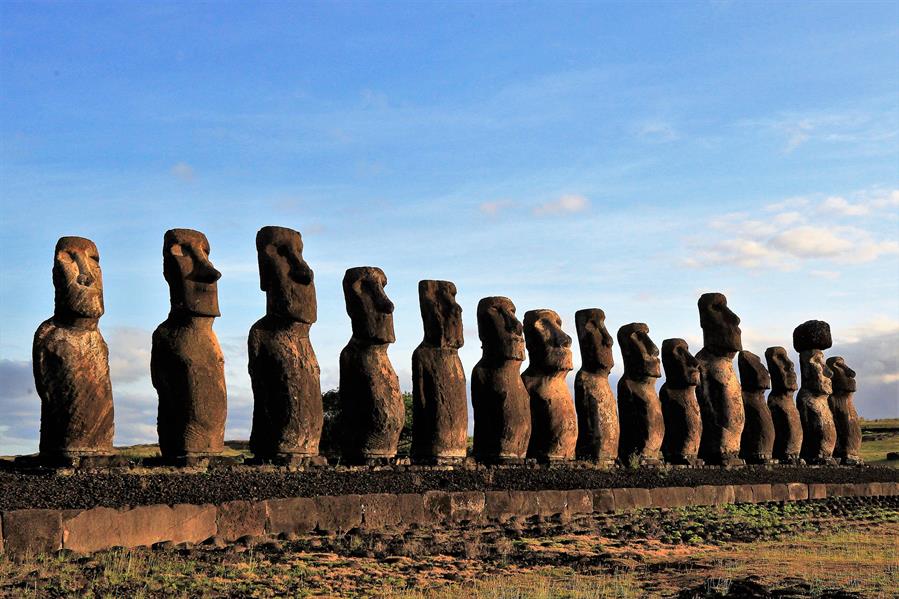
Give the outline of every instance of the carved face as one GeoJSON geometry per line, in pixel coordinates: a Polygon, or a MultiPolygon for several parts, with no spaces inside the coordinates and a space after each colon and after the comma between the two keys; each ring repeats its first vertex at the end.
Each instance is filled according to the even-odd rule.
{"type": "Polygon", "coordinates": [[[828,394],[832,393],[832,385],[831,378],[833,373],[826,363],[823,352],[817,349],[803,351],[800,355],[800,360],[802,383],[802,387],[819,394],[828,394]]]}
{"type": "Polygon", "coordinates": [[[797,377],[794,365],[785,348],[778,346],[767,348],[765,354],[767,365],[771,379],[771,383],[773,391],[794,391],[798,389],[797,377]]]}
{"type": "Polygon", "coordinates": [[[515,307],[510,299],[503,297],[488,297],[480,300],[477,309],[477,316],[479,337],[482,343],[484,355],[502,359],[521,361],[525,359],[523,329],[515,314],[515,307]]]}
{"type": "Polygon", "coordinates": [[[555,311],[545,309],[526,311],[524,319],[524,333],[530,361],[537,369],[549,372],[568,371],[572,369],[571,337],[563,331],[561,319],[555,311]]]}
{"type": "Polygon", "coordinates": [[[422,280],[418,285],[420,305],[424,328],[424,337],[427,344],[436,347],[453,348],[457,349],[463,346],[463,334],[462,309],[456,301],[456,287],[451,281],[422,280]]]}
{"type": "Polygon", "coordinates": [[[672,388],[681,389],[699,384],[700,373],[697,360],[690,352],[687,342],[682,339],[674,338],[664,340],[661,353],[667,384],[672,388]]]}
{"type": "Polygon", "coordinates": [[[738,367],[740,375],[740,382],[743,389],[749,391],[755,391],[771,388],[771,378],[767,370],[761,362],[760,358],[754,353],[744,350],[739,353],[738,358],[738,367]]]}
{"type": "Polygon", "coordinates": [[[205,234],[189,229],[173,229],[166,232],[164,237],[163,258],[164,276],[169,285],[172,312],[188,315],[203,316],[220,316],[217,293],[217,282],[222,274],[215,269],[209,259],[210,247],[205,234]]]}
{"type": "Polygon", "coordinates": [[[605,315],[603,310],[596,308],[580,310],[575,313],[576,326],[583,366],[587,371],[609,372],[614,365],[613,352],[613,339],[607,330],[605,324],[605,315]]]}
{"type": "Polygon", "coordinates": [[[617,334],[618,341],[624,360],[625,375],[631,378],[644,378],[648,377],[657,378],[661,376],[661,369],[658,347],[653,343],[648,334],[649,330],[648,325],[641,323],[631,323],[621,327],[617,334]]]}
{"type": "Polygon", "coordinates": [[[832,375],[831,379],[833,392],[855,392],[857,389],[856,375],[855,371],[848,366],[842,357],[837,356],[826,359],[826,364],[832,370],[832,375]]]}
{"type": "Polygon", "coordinates": [[[354,339],[375,344],[386,344],[395,342],[393,318],[394,305],[383,290],[387,283],[386,274],[378,267],[359,267],[346,270],[343,283],[347,312],[351,319],[354,339]]]}
{"type": "Polygon", "coordinates": [[[61,237],[56,244],[53,272],[53,279],[55,291],[55,313],[60,316],[65,315],[84,318],[99,318],[104,314],[103,284],[98,251],[95,244],[90,240],[79,237],[61,237]]]}
{"type": "Polygon", "coordinates": [[[714,355],[725,356],[742,350],[740,323],[739,317],[728,308],[726,297],[719,293],[706,293],[701,296],[698,303],[700,318],[700,325],[703,330],[704,347],[714,355]]]}
{"type": "Polygon", "coordinates": [[[300,233],[292,229],[281,227],[267,226],[259,230],[256,239],[260,276],[260,286],[267,296],[267,310],[269,314],[296,321],[311,324],[317,320],[317,304],[313,276],[313,272],[302,256],[303,244],[300,233]]]}

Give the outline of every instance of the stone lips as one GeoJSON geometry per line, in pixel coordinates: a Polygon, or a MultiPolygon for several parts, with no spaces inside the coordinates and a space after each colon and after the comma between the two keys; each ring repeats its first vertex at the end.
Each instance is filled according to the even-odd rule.
{"type": "Polygon", "coordinates": [[[796,327],[793,332],[793,341],[794,349],[798,352],[802,352],[808,350],[822,350],[829,349],[832,345],[832,340],[830,327],[827,322],[818,320],[809,320],[796,327]]]}

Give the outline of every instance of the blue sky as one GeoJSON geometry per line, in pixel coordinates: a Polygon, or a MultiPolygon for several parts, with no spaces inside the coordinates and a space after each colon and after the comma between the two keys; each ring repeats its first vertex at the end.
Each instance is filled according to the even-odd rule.
{"type": "Polygon", "coordinates": [[[82,235],[97,242],[104,272],[107,312],[100,324],[110,346],[119,443],[154,442],[156,398],[148,377],[149,335],[167,313],[167,289],[161,273],[161,238],[168,227],[190,227],[206,232],[218,270],[222,316],[214,326],[225,351],[229,392],[228,438],[247,438],[252,400],[246,369],[246,332],[264,310],[253,241],[259,227],[274,224],[299,229],[317,279],[320,321],[311,330],[325,389],[337,385],[337,356],[351,333],[340,284],[345,268],[368,264],[385,269],[396,310],[397,343],[389,351],[404,389],[410,389],[410,357],[422,336],[416,284],[423,277],[455,281],[467,328],[462,360],[468,371],[480,357],[474,311],[479,297],[505,294],[523,311],[544,307],[558,310],[570,335],[577,308],[605,308],[611,332],[630,321],[648,322],[654,341],[683,336],[696,352],[702,344],[695,299],[704,291],[723,291],[743,321],[745,348],[762,355],[768,345],[789,345],[793,326],[812,317],[830,321],[837,351],[860,373],[857,404],[865,417],[899,416],[899,5],[890,2],[800,3],[687,2],[679,3],[20,3],[0,3],[0,253],[0,454],[36,450],[39,402],[29,377],[32,333],[52,312],[51,252],[59,235],[82,235]]]}

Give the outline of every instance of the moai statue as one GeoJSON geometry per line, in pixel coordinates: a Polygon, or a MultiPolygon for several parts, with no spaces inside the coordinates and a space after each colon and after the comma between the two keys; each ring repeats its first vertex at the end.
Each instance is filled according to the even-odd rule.
{"type": "Polygon", "coordinates": [[[418,286],[420,307],[424,328],[424,339],[412,354],[413,390],[413,435],[411,452],[413,461],[427,463],[448,463],[462,461],[467,455],[467,403],[466,380],[458,350],[464,344],[463,335],[462,310],[456,300],[456,286],[450,281],[422,280],[418,286]]]}
{"type": "Polygon", "coordinates": [[[827,359],[826,363],[832,372],[832,391],[828,402],[835,422],[836,432],[836,443],[833,456],[846,465],[858,465],[862,463],[859,453],[862,437],[860,422],[853,401],[853,397],[857,387],[855,371],[850,368],[841,357],[832,357],[827,359]]]}
{"type": "Polygon", "coordinates": [[[157,426],[160,450],[164,459],[191,462],[205,457],[219,455],[224,447],[224,434],[227,406],[223,355],[216,336],[212,329],[214,318],[220,315],[217,294],[217,282],[221,275],[209,260],[210,247],[205,234],[189,229],[173,229],[165,232],[163,250],[163,270],[170,292],[170,311],[168,317],[153,333],[151,356],[151,379],[159,398],[157,426]]]}
{"type": "Polygon", "coordinates": [[[665,424],[660,400],[655,387],[656,381],[661,375],[659,349],[648,336],[649,328],[645,323],[631,323],[621,327],[616,334],[624,362],[624,373],[618,384],[619,415],[622,424],[618,455],[626,465],[636,460],[640,465],[658,465],[661,461],[661,447],[665,432],[665,424]]]}
{"type": "Polygon", "coordinates": [[[482,357],[473,369],[471,386],[474,421],[473,455],[478,461],[486,463],[521,463],[525,459],[531,433],[531,419],[529,395],[520,375],[520,368],[525,356],[525,344],[522,332],[522,326],[515,314],[515,305],[506,297],[488,297],[480,300],[477,309],[478,330],[483,352],[482,357]]]}
{"type": "Polygon", "coordinates": [[[793,337],[794,348],[800,355],[801,388],[797,397],[797,405],[803,429],[803,439],[801,455],[809,464],[824,464],[831,465],[836,463],[832,456],[836,442],[836,430],[833,416],[827,401],[832,391],[831,377],[833,373],[825,362],[823,350],[831,347],[832,342],[829,324],[823,321],[810,320],[794,328],[793,337]]]}
{"type": "Polygon", "coordinates": [[[578,434],[575,455],[580,459],[592,461],[608,466],[614,465],[617,458],[620,432],[616,400],[609,382],[609,373],[614,364],[612,351],[613,339],[605,327],[605,314],[600,308],[578,310],[575,315],[576,326],[582,360],[582,365],[575,378],[575,409],[577,414],[578,434]]]}
{"type": "Polygon", "coordinates": [[[770,464],[772,460],[775,432],[772,416],[765,399],[765,391],[771,388],[771,377],[758,356],[751,352],[744,350],[738,354],[738,364],[745,416],[745,424],[741,439],[740,456],[749,464],[770,464]]]}
{"type": "Polygon", "coordinates": [[[703,461],[698,458],[698,454],[702,431],[702,421],[696,391],[700,376],[698,362],[690,352],[687,341],[677,338],[663,340],[661,358],[665,373],[665,381],[659,393],[664,422],[665,433],[662,445],[663,454],[666,461],[673,464],[696,466],[703,465],[703,461]]]}
{"type": "Polygon", "coordinates": [[[522,380],[530,396],[531,432],[527,455],[543,462],[574,460],[578,434],[577,418],[572,397],[565,380],[568,373],[572,368],[571,338],[561,329],[561,319],[556,312],[546,309],[526,311],[524,319],[524,332],[529,358],[529,366],[522,374],[522,380]]]}
{"type": "Polygon", "coordinates": [[[740,323],[739,317],[728,308],[726,297],[719,293],[706,293],[701,296],[698,302],[700,325],[703,330],[704,346],[696,355],[700,370],[700,383],[697,387],[697,396],[702,417],[702,436],[700,446],[700,457],[709,464],[730,466],[744,464],[739,457],[741,437],[745,422],[745,416],[740,385],[733,367],[733,360],[737,352],[742,349],[740,323]]]}
{"type": "Polygon", "coordinates": [[[794,395],[798,387],[795,368],[784,347],[774,346],[767,349],[765,353],[766,360],[771,379],[771,391],[768,396],[767,402],[772,418],[775,434],[772,456],[781,463],[797,465],[803,463],[800,457],[803,435],[802,426],[794,395]]]}
{"type": "Polygon", "coordinates": [[[339,389],[343,424],[343,457],[351,463],[374,463],[394,458],[396,454],[399,438],[405,422],[405,412],[398,379],[387,353],[388,345],[395,342],[393,319],[394,306],[384,291],[387,280],[383,270],[373,267],[359,267],[346,270],[343,286],[347,312],[352,322],[352,337],[340,355],[339,389]]]}
{"type": "Polygon", "coordinates": [[[309,338],[310,327],[317,320],[317,303],[312,270],[302,257],[303,243],[299,232],[285,227],[267,226],[259,230],[256,237],[261,289],[266,293],[266,315],[251,327],[248,339],[249,368],[254,397],[254,406],[250,448],[257,460],[291,464],[304,461],[323,462],[317,458],[323,422],[323,412],[319,366],[309,338]]]}
{"type": "Polygon", "coordinates": [[[99,319],[104,313],[103,286],[98,251],[93,241],[79,237],[62,237],[57,241],[52,273],[55,290],[54,315],[38,327],[33,340],[33,368],[36,388],[41,401],[40,457],[42,461],[68,463],[87,456],[111,455],[114,430],[112,392],[109,373],[107,346],[98,328],[99,319]]]}

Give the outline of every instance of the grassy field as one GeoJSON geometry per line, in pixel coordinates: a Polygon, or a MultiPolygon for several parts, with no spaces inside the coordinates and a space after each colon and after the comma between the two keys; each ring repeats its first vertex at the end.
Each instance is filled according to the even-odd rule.
{"type": "Polygon", "coordinates": [[[744,505],[643,512],[643,516],[619,515],[592,520],[580,529],[557,532],[549,522],[541,535],[512,526],[475,534],[474,530],[439,531],[428,541],[423,533],[400,534],[398,543],[389,544],[377,536],[314,537],[290,541],[269,540],[226,547],[113,550],[89,556],[61,555],[16,563],[0,557],[0,596],[9,597],[309,597],[466,598],[513,599],[612,597],[743,597],[753,590],[791,589],[791,597],[816,597],[838,588],[866,597],[888,597],[899,584],[899,510],[894,502],[847,499],[782,505],[744,505]]]}
{"type": "Polygon", "coordinates": [[[882,419],[878,420],[862,420],[863,441],[860,453],[865,462],[872,465],[884,465],[899,468],[899,460],[886,461],[887,452],[899,452],[899,431],[899,419],[882,419]]]}

